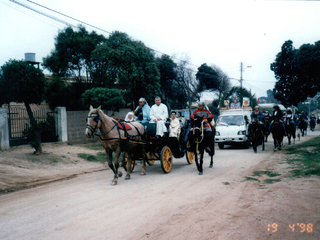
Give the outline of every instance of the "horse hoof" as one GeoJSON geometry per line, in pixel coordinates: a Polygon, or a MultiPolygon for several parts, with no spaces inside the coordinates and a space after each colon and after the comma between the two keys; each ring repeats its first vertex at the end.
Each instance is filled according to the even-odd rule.
{"type": "Polygon", "coordinates": [[[213,168],[213,164],[211,164],[210,163],[209,168],[213,168]]]}
{"type": "Polygon", "coordinates": [[[274,152],[276,152],[276,149],[274,149],[274,152]]]}
{"type": "Polygon", "coordinates": [[[203,172],[199,172],[199,175],[203,175],[203,172]]]}
{"type": "Polygon", "coordinates": [[[146,175],[146,171],[143,169],[142,168],[140,175],[146,175]]]}
{"type": "Polygon", "coordinates": [[[118,177],[122,177],[123,173],[120,171],[118,171],[118,177]]]}
{"type": "Polygon", "coordinates": [[[112,187],[113,186],[117,185],[117,180],[115,179],[113,179],[111,183],[112,187]]]}
{"type": "Polygon", "coordinates": [[[127,174],[125,178],[125,180],[130,180],[131,176],[127,174]]]}

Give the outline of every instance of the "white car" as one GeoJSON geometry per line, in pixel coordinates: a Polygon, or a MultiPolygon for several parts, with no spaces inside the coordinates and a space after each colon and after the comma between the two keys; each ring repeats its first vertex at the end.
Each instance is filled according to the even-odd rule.
{"type": "Polygon", "coordinates": [[[224,148],[224,145],[230,145],[241,144],[248,149],[250,146],[250,142],[247,136],[249,123],[250,115],[241,113],[242,112],[237,112],[237,114],[233,114],[231,113],[227,114],[223,114],[219,116],[216,124],[216,129],[215,142],[218,143],[219,148],[222,149],[224,148]]]}

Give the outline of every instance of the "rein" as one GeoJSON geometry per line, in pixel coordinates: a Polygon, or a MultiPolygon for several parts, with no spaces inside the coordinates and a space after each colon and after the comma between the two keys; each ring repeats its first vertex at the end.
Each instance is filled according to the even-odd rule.
{"type": "MultiPolygon", "coordinates": [[[[113,120],[112,121],[114,124],[112,128],[109,131],[105,132],[100,132],[100,134],[97,134],[96,132],[99,121],[103,122],[102,121],[98,112],[97,113],[93,113],[87,117],[86,121],[89,118],[94,118],[95,123],[96,121],[96,126],[94,127],[90,126],[92,125],[87,124],[86,128],[87,128],[91,131],[91,135],[93,138],[95,134],[97,136],[99,137],[101,141],[127,141],[136,143],[141,144],[146,144],[147,142],[148,141],[140,140],[133,140],[129,138],[132,137],[128,132],[125,127],[121,122],[119,122],[123,127],[123,129],[119,128],[118,124],[119,123],[113,120]],[[117,128],[119,136],[120,137],[114,138],[108,138],[106,139],[101,137],[104,135],[106,135],[110,133],[116,126],[117,128]],[[124,131],[125,133],[125,137],[121,138],[121,135],[120,130],[124,131]]],[[[131,124],[130,125],[132,126],[137,130],[138,134],[138,135],[142,136],[142,135],[138,128],[135,126],[131,124]]]]}
{"type": "Polygon", "coordinates": [[[193,130],[193,140],[195,141],[196,145],[196,153],[198,152],[198,148],[199,144],[203,141],[204,137],[203,120],[201,123],[201,128],[197,127],[194,127],[193,130]],[[195,130],[199,130],[201,133],[201,140],[199,141],[195,139],[195,130]]]}

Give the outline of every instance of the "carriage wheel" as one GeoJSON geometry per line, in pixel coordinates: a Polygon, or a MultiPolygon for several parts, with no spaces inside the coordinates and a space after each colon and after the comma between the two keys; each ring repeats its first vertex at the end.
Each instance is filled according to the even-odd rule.
{"type": "Polygon", "coordinates": [[[167,146],[164,146],[162,149],[160,157],[161,167],[164,172],[165,173],[169,173],[172,167],[172,162],[173,158],[171,149],[167,146]]]}
{"type": "MultiPolygon", "coordinates": [[[[126,152],[124,152],[122,161],[124,169],[126,170],[124,171],[128,171],[128,162],[129,164],[128,153],[126,152]]],[[[133,156],[132,154],[131,168],[131,172],[132,172],[135,166],[135,159],[134,161],[133,156]]]]}
{"type": "MultiPolygon", "coordinates": [[[[187,151],[186,153],[186,157],[188,164],[192,164],[194,162],[195,156],[194,152],[191,152],[187,151]]],[[[187,150],[189,146],[190,148],[190,144],[188,140],[186,147],[187,145],[187,150]]]]}
{"type": "Polygon", "coordinates": [[[150,164],[150,166],[154,164],[155,160],[151,160],[154,159],[156,159],[156,157],[154,156],[155,155],[150,152],[149,151],[147,155],[148,159],[147,162],[149,166],[150,164]]]}

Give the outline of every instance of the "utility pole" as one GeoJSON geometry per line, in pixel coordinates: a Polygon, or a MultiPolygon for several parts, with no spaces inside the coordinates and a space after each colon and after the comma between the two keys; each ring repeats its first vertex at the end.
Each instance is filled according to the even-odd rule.
{"type": "Polygon", "coordinates": [[[243,77],[242,75],[243,71],[243,62],[241,62],[240,65],[240,86],[242,89],[242,85],[243,77]]]}
{"type": "Polygon", "coordinates": [[[243,71],[247,68],[251,68],[251,66],[247,66],[244,70],[243,66],[243,62],[241,62],[240,65],[240,81],[239,79],[240,83],[240,87],[242,88],[243,76],[243,71]]]}

